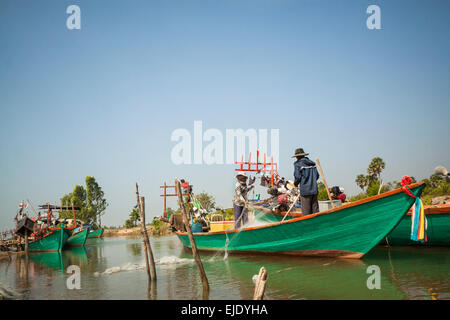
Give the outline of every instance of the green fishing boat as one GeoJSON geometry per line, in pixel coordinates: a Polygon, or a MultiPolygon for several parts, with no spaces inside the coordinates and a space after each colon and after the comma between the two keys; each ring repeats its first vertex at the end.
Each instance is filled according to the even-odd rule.
{"type": "Polygon", "coordinates": [[[103,234],[104,229],[102,228],[99,229],[90,231],[88,234],[88,239],[99,238],[101,238],[103,234]]]}
{"type": "Polygon", "coordinates": [[[441,205],[436,205],[424,206],[424,210],[427,222],[427,242],[417,242],[410,240],[411,228],[411,212],[408,212],[401,220],[397,226],[387,237],[387,243],[390,245],[409,245],[432,246],[450,246],[450,204],[445,204],[441,205]]]}
{"type": "MultiPolygon", "coordinates": [[[[350,258],[361,258],[375,246],[395,228],[402,218],[413,204],[415,199],[406,194],[400,188],[376,196],[343,205],[333,209],[306,216],[260,226],[243,228],[239,230],[209,233],[195,233],[194,238],[198,249],[215,251],[224,250],[231,253],[249,253],[280,254],[350,258]]],[[[409,186],[410,191],[419,198],[425,185],[423,181],[409,186]]],[[[185,247],[191,247],[187,232],[177,232],[178,237],[185,247]]]]}
{"type": "Polygon", "coordinates": [[[84,246],[88,236],[89,230],[90,229],[84,228],[86,229],[78,230],[74,230],[74,231],[67,241],[66,246],[70,247],[73,246],[84,246]]]}
{"type": "Polygon", "coordinates": [[[38,237],[33,240],[29,242],[28,247],[29,251],[41,251],[39,252],[48,251],[61,251],[69,236],[70,229],[63,227],[63,224],[60,224],[60,226],[55,228],[50,229],[46,234],[41,237],[38,237]]]}
{"type": "MultiPolygon", "coordinates": [[[[380,244],[388,244],[394,246],[409,245],[432,246],[450,246],[450,204],[442,204],[440,205],[432,205],[424,206],[424,209],[427,221],[427,242],[418,242],[410,240],[411,228],[411,213],[409,210],[403,217],[400,222],[391,232],[387,237],[380,242],[380,244]]],[[[274,212],[269,209],[257,205],[253,207],[255,219],[261,222],[277,222],[282,221],[285,215],[285,212],[274,212]]],[[[301,216],[301,210],[294,210],[285,217],[285,220],[293,219],[301,216]]]]}

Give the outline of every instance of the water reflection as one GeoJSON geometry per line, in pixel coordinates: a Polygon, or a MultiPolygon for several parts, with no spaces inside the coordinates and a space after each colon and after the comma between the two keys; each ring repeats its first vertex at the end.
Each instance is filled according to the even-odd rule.
{"type": "Polygon", "coordinates": [[[130,243],[132,244],[127,244],[128,250],[135,256],[141,256],[142,250],[142,244],[140,243],[130,243]]]}
{"type": "MultiPolygon", "coordinates": [[[[253,276],[258,273],[261,266],[265,267],[269,275],[266,291],[266,299],[450,299],[449,269],[450,259],[450,248],[377,247],[362,260],[348,260],[324,258],[305,258],[285,256],[259,255],[243,255],[231,254],[223,261],[223,254],[201,252],[201,256],[210,286],[209,298],[233,300],[240,299],[252,299],[254,290],[253,276]],[[367,288],[367,268],[372,265],[380,266],[381,273],[381,290],[371,290],[367,288]]],[[[4,260],[0,265],[0,285],[8,286],[22,293],[24,299],[203,299],[203,288],[197,267],[190,251],[184,249],[176,237],[151,238],[152,247],[156,262],[157,283],[149,282],[145,269],[144,254],[141,238],[108,238],[98,241],[91,241],[84,247],[73,248],[59,253],[30,253],[28,258],[24,255],[17,255],[12,261],[4,260]],[[81,290],[67,290],[66,281],[69,276],[66,272],[69,265],[78,265],[81,271],[81,290]],[[119,271],[110,273],[104,272],[115,268],[119,271]]]]}

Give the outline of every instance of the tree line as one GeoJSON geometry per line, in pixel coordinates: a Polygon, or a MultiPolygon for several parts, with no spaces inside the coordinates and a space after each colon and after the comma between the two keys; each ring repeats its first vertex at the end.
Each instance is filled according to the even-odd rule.
{"type": "MultiPolygon", "coordinates": [[[[385,169],[386,165],[383,159],[379,157],[374,157],[366,170],[367,174],[361,174],[357,175],[355,182],[359,188],[363,191],[357,195],[350,197],[349,201],[356,201],[401,187],[400,181],[393,181],[384,183],[381,178],[381,172],[385,169]]],[[[449,195],[450,193],[450,183],[447,178],[437,174],[433,174],[427,179],[422,179],[426,184],[422,192],[422,199],[424,204],[427,205],[431,204],[431,198],[436,196],[449,195]]],[[[411,177],[413,183],[417,182],[416,177],[411,177]]]]}
{"type": "MultiPolygon", "coordinates": [[[[85,179],[86,187],[77,184],[72,192],[64,195],[61,199],[61,206],[72,206],[79,207],[81,210],[76,212],[76,218],[86,223],[94,225],[94,227],[101,227],[101,218],[105,213],[108,204],[105,198],[103,190],[97,182],[94,177],[88,176],[85,179]]],[[[60,218],[72,218],[73,216],[71,209],[70,211],[64,211],[60,212],[60,218]]]]}

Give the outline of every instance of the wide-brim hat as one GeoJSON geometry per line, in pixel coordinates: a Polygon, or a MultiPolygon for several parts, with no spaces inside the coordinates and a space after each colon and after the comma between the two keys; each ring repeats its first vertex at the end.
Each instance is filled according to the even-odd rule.
{"type": "Polygon", "coordinates": [[[241,172],[243,171],[239,172],[236,176],[236,178],[239,178],[241,176],[247,178],[248,178],[248,177],[245,172],[241,172]]]}
{"type": "Polygon", "coordinates": [[[295,151],[295,152],[294,156],[291,157],[305,156],[310,154],[309,153],[305,153],[303,149],[304,148],[297,148],[295,151]]]}

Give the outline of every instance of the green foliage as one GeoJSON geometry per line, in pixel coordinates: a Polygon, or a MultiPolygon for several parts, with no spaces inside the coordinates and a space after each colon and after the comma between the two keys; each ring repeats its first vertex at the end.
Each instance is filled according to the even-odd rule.
{"type": "Polygon", "coordinates": [[[129,219],[127,220],[131,221],[135,227],[140,220],[139,210],[137,208],[133,208],[129,215],[129,219]]]}
{"type": "Polygon", "coordinates": [[[204,192],[197,194],[195,197],[196,199],[200,204],[202,208],[207,210],[208,211],[214,208],[215,206],[215,201],[214,197],[205,192],[204,192]]]}
{"type": "Polygon", "coordinates": [[[234,219],[234,210],[233,208],[230,208],[222,210],[218,210],[209,215],[208,216],[209,220],[213,214],[219,214],[223,216],[225,221],[233,221],[234,219]]]}
{"type": "Polygon", "coordinates": [[[86,184],[86,192],[87,206],[90,216],[92,216],[94,221],[100,224],[101,218],[105,211],[108,204],[104,197],[104,193],[99,185],[96,181],[94,177],[87,176],[85,180],[86,184]]]}
{"type": "Polygon", "coordinates": [[[234,209],[232,208],[227,208],[229,209],[225,209],[224,218],[225,216],[225,221],[230,221],[234,220],[234,209]]]}
{"type": "Polygon", "coordinates": [[[450,194],[450,182],[445,178],[439,175],[434,174],[432,175],[431,175],[429,179],[424,179],[426,186],[423,191],[422,195],[437,196],[447,195],[450,194]]]}
{"type": "Polygon", "coordinates": [[[428,195],[424,195],[426,196],[421,196],[421,199],[424,205],[431,205],[431,197],[428,195]]]}
{"type": "Polygon", "coordinates": [[[377,181],[380,180],[381,173],[382,171],[385,167],[385,162],[380,157],[376,157],[374,158],[373,158],[367,170],[368,175],[370,183],[373,181],[377,181]]]}
{"type": "Polygon", "coordinates": [[[329,200],[327,191],[325,186],[323,182],[319,182],[318,185],[318,200],[320,201],[325,200],[329,200]]]}
{"type": "Polygon", "coordinates": [[[380,191],[379,193],[380,183],[377,179],[376,181],[373,181],[371,185],[367,188],[366,193],[368,197],[376,195],[380,193],[386,192],[390,190],[388,185],[385,186],[385,185],[382,186],[380,191]]]}
{"type": "MultiPolygon", "coordinates": [[[[72,193],[64,195],[61,199],[61,206],[66,206],[71,207],[73,203],[73,205],[81,209],[75,213],[77,219],[81,220],[86,223],[92,223],[93,221],[92,217],[90,216],[89,211],[86,204],[86,192],[83,186],[76,185],[72,193]]],[[[73,218],[73,212],[69,210],[67,211],[63,211],[58,214],[60,218],[73,218]]]]}
{"type": "MultiPolygon", "coordinates": [[[[368,175],[360,174],[356,177],[355,182],[363,191],[366,189],[366,192],[369,196],[378,194],[378,190],[380,185],[381,178],[380,180],[382,170],[385,168],[385,162],[380,157],[376,157],[372,159],[372,160],[367,169],[368,175]]],[[[386,192],[382,190],[389,190],[390,186],[383,186],[381,192],[379,193],[386,192]]]]}
{"type": "Polygon", "coordinates": [[[159,220],[160,219],[154,218],[151,225],[158,231],[161,227],[163,224],[164,226],[164,222],[159,220]]]}
{"type": "Polygon", "coordinates": [[[131,228],[135,227],[135,223],[129,219],[128,218],[125,222],[124,227],[127,228],[131,228]]]}
{"type": "Polygon", "coordinates": [[[166,210],[166,214],[168,219],[172,214],[176,213],[176,211],[174,211],[171,207],[167,207],[166,210]]]}
{"type": "MultiPolygon", "coordinates": [[[[96,227],[100,222],[100,218],[108,205],[104,197],[104,193],[101,188],[95,180],[95,178],[89,176],[85,178],[87,187],[86,189],[82,186],[76,185],[72,193],[64,195],[61,199],[61,206],[66,206],[71,207],[73,205],[80,208],[80,211],[76,212],[76,218],[86,223],[92,224],[96,227]]],[[[72,218],[73,216],[72,211],[63,211],[58,215],[62,218],[72,218]]]]}
{"type": "Polygon", "coordinates": [[[359,187],[364,191],[365,188],[369,185],[369,181],[368,177],[362,174],[359,174],[355,180],[355,182],[358,186],[359,187]]]}
{"type": "MultiPolygon", "coordinates": [[[[381,158],[377,157],[372,159],[367,170],[368,174],[367,176],[360,174],[356,177],[355,182],[362,190],[366,189],[365,191],[355,196],[350,197],[348,201],[355,201],[379,194],[380,178],[382,170],[386,167],[384,162],[381,158]]],[[[424,179],[425,185],[422,194],[422,199],[424,204],[427,205],[431,204],[431,198],[433,197],[446,195],[450,194],[450,180],[440,175],[434,174],[428,179],[424,179]]],[[[380,193],[383,193],[401,187],[401,183],[398,181],[392,181],[382,186],[380,193]]],[[[417,182],[416,177],[411,177],[413,183],[417,182]]]]}

